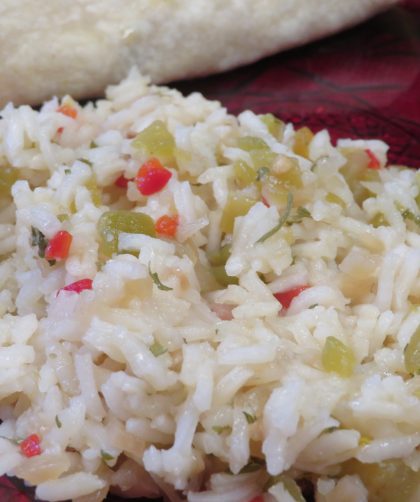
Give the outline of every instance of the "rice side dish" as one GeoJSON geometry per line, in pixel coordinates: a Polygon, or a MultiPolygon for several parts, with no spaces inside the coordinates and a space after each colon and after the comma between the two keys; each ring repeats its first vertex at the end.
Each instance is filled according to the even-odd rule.
{"type": "Polygon", "coordinates": [[[233,117],[219,104],[196,93],[185,97],[175,90],[152,85],[134,69],[124,81],[107,89],[106,99],[81,106],[70,97],[48,100],[39,111],[26,106],[6,105],[0,119],[0,316],[0,474],[16,476],[35,488],[37,498],[47,501],[101,502],[110,490],[126,496],[160,498],[174,502],[345,502],[413,502],[420,499],[420,178],[415,169],[387,165],[387,145],[379,140],[340,140],[334,147],[326,130],[313,134],[307,127],[297,130],[272,115],[257,115],[249,110],[233,117]]]}

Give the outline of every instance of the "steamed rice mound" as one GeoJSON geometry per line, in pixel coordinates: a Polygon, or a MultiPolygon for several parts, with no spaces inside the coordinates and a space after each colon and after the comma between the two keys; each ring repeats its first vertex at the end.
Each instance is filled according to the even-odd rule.
{"type": "Polygon", "coordinates": [[[258,116],[248,110],[236,117],[196,93],[185,98],[176,91],[151,85],[134,70],[124,82],[108,89],[106,99],[82,107],[69,97],[45,103],[40,111],[8,105],[0,114],[0,283],[0,471],[36,486],[36,495],[43,500],[102,501],[110,488],[126,494],[198,502],[301,501],[312,492],[318,501],[418,501],[420,496],[420,250],[419,176],[414,169],[386,165],[387,146],[381,141],[341,140],[334,148],[326,131],[297,130],[270,115],[258,116]],[[152,159],[171,174],[164,185],[150,194],[142,195],[139,168],[152,159]],[[68,252],[50,252],[60,232],[72,235],[68,252]],[[36,435],[35,448],[27,450],[30,435],[36,435]],[[171,222],[169,231],[157,221],[171,222]]]}

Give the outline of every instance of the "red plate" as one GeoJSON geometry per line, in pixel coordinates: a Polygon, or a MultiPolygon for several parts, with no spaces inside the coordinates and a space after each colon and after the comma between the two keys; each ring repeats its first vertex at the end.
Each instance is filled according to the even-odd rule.
{"type": "MultiPolygon", "coordinates": [[[[268,58],[253,65],[220,75],[192,81],[175,83],[175,87],[186,93],[200,90],[208,98],[220,100],[233,114],[248,108],[260,114],[270,112],[299,126],[306,125],[315,131],[325,128],[329,129],[333,137],[378,138],[385,140],[391,147],[389,157],[392,162],[416,167],[420,166],[420,0],[412,0],[405,3],[405,7],[395,8],[358,27],[308,46],[268,58]]],[[[34,500],[33,491],[27,488],[18,480],[2,477],[0,481],[0,502],[30,502],[34,500]]],[[[115,497],[108,497],[108,501],[122,500],[115,497]]]]}

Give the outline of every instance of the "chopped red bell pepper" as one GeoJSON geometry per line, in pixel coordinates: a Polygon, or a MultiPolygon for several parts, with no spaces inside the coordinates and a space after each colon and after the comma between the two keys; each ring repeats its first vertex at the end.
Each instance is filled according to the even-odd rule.
{"type": "Polygon", "coordinates": [[[28,458],[40,455],[42,452],[40,444],[41,440],[37,434],[31,434],[22,441],[20,442],[19,446],[22,454],[28,458]]]}
{"type": "MultiPolygon", "coordinates": [[[[62,104],[64,105],[59,106],[56,111],[65,115],[73,119],[76,119],[78,114],[77,110],[73,107],[72,106],[67,104],[62,104]]],[[[57,133],[60,134],[62,133],[64,129],[62,126],[57,129],[57,133]]]]}
{"type": "Polygon", "coordinates": [[[68,256],[73,237],[69,232],[65,231],[59,231],[51,238],[45,250],[45,258],[48,260],[65,260],[68,256]]]}
{"type": "Polygon", "coordinates": [[[76,119],[78,114],[77,110],[73,107],[72,106],[67,104],[63,104],[57,108],[57,112],[61,113],[73,119],[76,119]]]}
{"type": "Polygon", "coordinates": [[[132,181],[132,179],[128,179],[123,176],[125,175],[121,175],[115,180],[114,185],[118,187],[126,189],[128,186],[128,182],[131,181],[132,181]]]}
{"type": "Polygon", "coordinates": [[[264,196],[262,196],[262,200],[263,204],[267,207],[270,207],[270,205],[267,200],[264,196]]]}
{"type": "Polygon", "coordinates": [[[69,291],[74,292],[79,294],[80,293],[85,290],[92,289],[92,279],[90,279],[86,278],[72,283],[60,289],[59,292],[62,291],[69,291]]]}
{"type": "Polygon", "coordinates": [[[297,296],[303,291],[310,287],[307,285],[303,285],[283,292],[277,293],[274,294],[275,297],[281,304],[285,309],[289,308],[290,305],[293,299],[297,296]]]}
{"type": "Polygon", "coordinates": [[[156,221],[155,225],[155,229],[157,233],[163,236],[170,237],[174,237],[176,234],[179,218],[176,216],[172,217],[168,215],[163,215],[156,221]]]}
{"type": "Polygon", "coordinates": [[[162,165],[158,159],[152,158],[143,164],[140,168],[135,179],[138,190],[143,195],[151,195],[160,191],[165,187],[172,175],[172,173],[162,165]]]}
{"type": "Polygon", "coordinates": [[[368,168],[373,169],[375,170],[380,169],[381,165],[379,160],[375,154],[369,149],[366,149],[365,151],[369,158],[368,168]]]}

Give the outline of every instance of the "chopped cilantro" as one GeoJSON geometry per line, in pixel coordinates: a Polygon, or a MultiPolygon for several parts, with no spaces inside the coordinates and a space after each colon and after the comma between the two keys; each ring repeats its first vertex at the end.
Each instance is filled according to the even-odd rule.
{"type": "Polygon", "coordinates": [[[248,423],[249,424],[253,424],[257,420],[256,416],[249,413],[245,411],[243,411],[243,413],[248,423]]]}
{"type": "Polygon", "coordinates": [[[93,165],[91,161],[85,158],[80,158],[82,159],[78,159],[82,162],[90,166],[92,166],[93,165]]]}
{"type": "Polygon", "coordinates": [[[39,230],[33,227],[31,227],[31,245],[33,246],[37,246],[38,248],[38,256],[42,258],[46,257],[45,256],[45,252],[46,248],[48,245],[48,241],[43,233],[39,230]]]}
{"type": "Polygon", "coordinates": [[[12,443],[16,445],[18,445],[24,440],[19,438],[17,439],[9,438],[5,436],[0,436],[0,438],[11,442],[12,443]]]}
{"type": "Polygon", "coordinates": [[[154,283],[158,288],[159,289],[163,291],[169,291],[174,289],[165,285],[161,282],[157,273],[158,272],[152,272],[149,263],[149,274],[152,279],[154,283]]]}
{"type": "Polygon", "coordinates": [[[224,432],[231,433],[232,429],[231,426],[225,425],[227,426],[214,426],[212,427],[213,431],[217,433],[217,434],[221,434],[224,432]]]}
{"type": "Polygon", "coordinates": [[[282,227],[286,222],[289,217],[292,208],[293,200],[293,196],[291,192],[289,192],[287,198],[287,203],[286,208],[284,212],[280,217],[278,224],[269,231],[266,233],[255,242],[257,243],[261,243],[263,242],[273,235],[279,230],[282,228],[282,227]]]}
{"type": "Polygon", "coordinates": [[[416,215],[411,211],[407,209],[404,209],[401,214],[404,219],[412,221],[418,225],[420,226],[420,215],[416,215]]]}
{"type": "Polygon", "coordinates": [[[259,459],[255,458],[251,458],[250,462],[243,467],[239,472],[239,474],[242,474],[255,472],[261,469],[263,465],[263,461],[259,459]]]}
{"type": "Polygon", "coordinates": [[[304,218],[309,218],[311,217],[311,213],[305,208],[301,206],[299,206],[294,213],[295,214],[292,214],[287,223],[290,224],[297,223],[301,223],[304,218]]]}
{"type": "Polygon", "coordinates": [[[339,427],[337,426],[331,426],[333,427],[326,428],[323,432],[324,434],[328,434],[334,432],[334,431],[339,429],[339,427]]]}
{"type": "Polygon", "coordinates": [[[113,460],[115,458],[112,455],[101,449],[100,454],[101,452],[101,458],[106,462],[113,460]]]}

